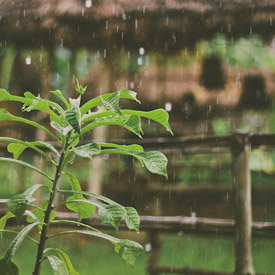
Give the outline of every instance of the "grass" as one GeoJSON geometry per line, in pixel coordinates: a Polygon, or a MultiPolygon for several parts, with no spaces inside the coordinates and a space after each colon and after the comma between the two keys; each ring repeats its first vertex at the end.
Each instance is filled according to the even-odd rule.
{"type": "MultiPolygon", "coordinates": [[[[167,265],[197,268],[208,270],[234,271],[234,247],[233,240],[229,238],[213,237],[206,237],[189,235],[179,232],[179,234],[169,235],[162,235],[162,246],[160,256],[160,262],[167,265]]],[[[82,275],[143,275],[147,274],[148,251],[137,257],[136,264],[133,268],[127,266],[121,258],[115,253],[111,244],[94,239],[77,236],[72,237],[61,237],[57,240],[51,240],[48,246],[61,248],[70,256],[76,270],[82,275]]],[[[275,253],[275,240],[263,240],[257,239],[253,241],[253,257],[254,267],[256,272],[266,273],[275,272],[275,267],[274,255],[275,253]]],[[[30,275],[34,265],[36,246],[26,239],[15,255],[14,262],[19,265],[21,271],[20,275],[30,275]]],[[[12,237],[6,234],[6,238],[0,239],[0,256],[2,257],[7,246],[12,237]]],[[[42,265],[42,270],[41,275],[53,274],[50,265],[45,261],[42,265]]]]}

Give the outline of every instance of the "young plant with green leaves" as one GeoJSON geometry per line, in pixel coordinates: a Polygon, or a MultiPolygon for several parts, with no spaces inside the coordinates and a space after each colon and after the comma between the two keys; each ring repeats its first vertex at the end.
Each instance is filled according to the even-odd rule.
{"type": "Polygon", "coordinates": [[[24,97],[12,95],[5,90],[0,90],[0,101],[14,101],[23,103],[22,111],[27,112],[35,110],[42,111],[49,115],[51,128],[44,126],[37,122],[21,117],[13,115],[4,109],[0,109],[0,121],[14,121],[26,124],[45,132],[55,143],[42,141],[25,141],[8,137],[0,137],[0,142],[8,142],[7,150],[13,154],[13,158],[0,157],[0,162],[7,162],[22,165],[39,173],[47,179],[48,184],[42,185],[36,184],[21,194],[16,195],[5,201],[9,212],[0,219],[0,233],[5,232],[17,234],[7,250],[4,258],[0,260],[0,275],[12,275],[19,274],[18,266],[11,259],[25,237],[36,243],[38,248],[33,275],[39,275],[42,261],[49,261],[53,269],[54,274],[67,274],[74,275],[79,274],[74,268],[67,254],[59,248],[51,248],[45,246],[48,239],[67,234],[82,234],[97,237],[110,241],[114,246],[115,251],[130,265],[134,264],[135,256],[143,250],[142,246],[136,242],[124,239],[119,239],[104,233],[80,221],[92,217],[95,213],[96,209],[101,223],[112,226],[117,230],[123,218],[128,228],[138,231],[140,222],[137,211],[131,207],[125,207],[104,196],[81,190],[79,182],[75,175],[69,172],[66,164],[75,162],[80,158],[92,159],[94,155],[107,154],[120,154],[133,156],[152,173],[167,176],[167,159],[162,153],[154,151],[145,153],[139,144],[121,145],[112,143],[98,142],[85,143],[82,138],[86,133],[100,126],[107,125],[116,125],[121,126],[140,137],[142,137],[141,118],[147,118],[159,123],[172,133],[168,121],[168,114],[162,109],[146,112],[120,108],[119,102],[121,98],[133,100],[140,103],[135,92],[122,89],[116,92],[96,97],[81,105],[81,97],[86,89],[77,82],[76,89],[78,96],[75,100],[71,98],[67,101],[59,90],[50,92],[59,98],[60,104],[34,95],[29,92],[25,92],[24,97]],[[18,159],[27,147],[40,154],[56,168],[53,176],[27,162],[18,159]],[[78,221],[55,219],[55,209],[63,204],[70,210],[78,214],[78,221]],[[9,218],[16,218],[19,223],[24,213],[28,224],[19,233],[4,228],[9,218]],[[76,230],[62,231],[51,235],[49,231],[50,226],[59,223],[78,226],[76,230]],[[32,204],[35,200],[33,195],[40,188],[45,188],[49,197],[39,205],[32,204]],[[63,190],[59,183],[61,176],[66,177],[71,186],[71,190],[63,190]],[[41,239],[37,240],[27,235],[36,227],[41,239]],[[70,195],[65,201],[57,201],[56,196],[57,194],[70,195]],[[52,146],[57,143],[58,147],[52,146]]]}

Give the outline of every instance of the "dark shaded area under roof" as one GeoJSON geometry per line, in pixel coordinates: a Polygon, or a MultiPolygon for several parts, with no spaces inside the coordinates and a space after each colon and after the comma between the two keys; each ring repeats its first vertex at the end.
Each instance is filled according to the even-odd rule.
{"type": "Polygon", "coordinates": [[[188,1],[172,0],[139,1],[135,0],[130,1],[124,0],[118,1],[100,0],[55,0],[17,0],[13,1],[7,0],[0,0],[0,43],[5,44],[11,44],[26,48],[50,48],[56,45],[63,45],[69,48],[85,47],[91,49],[105,48],[113,51],[134,50],[145,46],[148,50],[171,53],[175,53],[185,47],[192,48],[199,40],[212,38],[216,33],[221,33],[233,39],[244,37],[254,34],[259,35],[265,42],[269,42],[275,33],[273,22],[275,18],[275,0],[264,1],[256,0],[235,1],[199,0],[188,1]]]}

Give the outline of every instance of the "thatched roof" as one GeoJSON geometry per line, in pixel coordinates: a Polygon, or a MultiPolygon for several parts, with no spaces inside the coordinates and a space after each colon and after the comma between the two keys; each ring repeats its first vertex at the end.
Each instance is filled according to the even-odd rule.
{"type": "Polygon", "coordinates": [[[219,32],[234,38],[256,34],[268,42],[275,33],[274,22],[275,24],[275,0],[219,0],[184,0],[119,0],[33,0],[0,0],[0,42],[9,43],[26,47],[50,47],[63,44],[68,47],[109,48],[121,50],[121,48],[133,50],[141,46],[162,52],[176,51],[185,47],[191,47],[200,39],[209,39],[219,32]]]}

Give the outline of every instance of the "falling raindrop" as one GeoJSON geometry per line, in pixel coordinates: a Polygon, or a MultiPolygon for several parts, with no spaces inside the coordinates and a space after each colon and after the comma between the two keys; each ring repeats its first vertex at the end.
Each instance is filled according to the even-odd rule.
{"type": "Polygon", "coordinates": [[[83,17],[85,12],[83,8],[82,11],[82,17],[83,17]]]}
{"type": "Polygon", "coordinates": [[[143,14],[145,14],[146,10],[146,6],[143,6],[143,14]]]}
{"type": "Polygon", "coordinates": [[[107,161],[109,158],[109,154],[104,154],[103,157],[103,159],[107,161]]]}
{"type": "Polygon", "coordinates": [[[142,65],[143,64],[143,60],[142,57],[138,57],[137,62],[138,65],[142,65]]]}
{"type": "Polygon", "coordinates": [[[106,49],[104,49],[103,57],[106,58],[106,49]]]}
{"type": "Polygon", "coordinates": [[[172,110],[172,104],[170,102],[166,102],[168,103],[165,103],[165,109],[168,113],[169,112],[172,110]]]}
{"type": "Polygon", "coordinates": [[[130,89],[134,89],[134,82],[130,82],[130,89]]]}
{"type": "Polygon", "coordinates": [[[26,65],[30,65],[32,61],[31,56],[28,55],[25,60],[26,65]]]}
{"type": "Polygon", "coordinates": [[[136,18],[135,23],[135,29],[139,28],[138,27],[138,22],[136,18]]]}
{"type": "Polygon", "coordinates": [[[144,55],[145,51],[146,50],[142,47],[139,48],[139,53],[140,55],[144,55]]]}
{"type": "Polygon", "coordinates": [[[151,243],[146,243],[145,246],[145,250],[146,252],[150,252],[152,248],[151,243]]]}
{"type": "Polygon", "coordinates": [[[86,8],[88,8],[92,7],[92,0],[86,0],[85,3],[86,8]]]}

